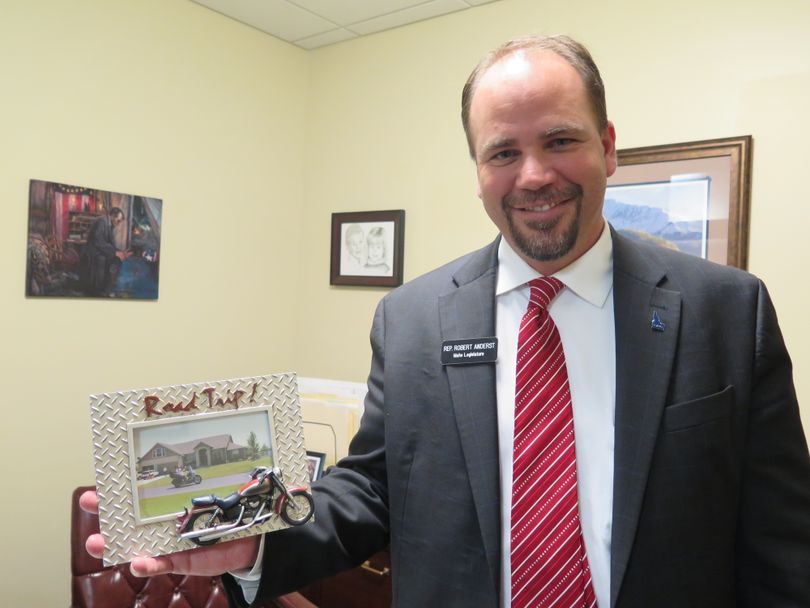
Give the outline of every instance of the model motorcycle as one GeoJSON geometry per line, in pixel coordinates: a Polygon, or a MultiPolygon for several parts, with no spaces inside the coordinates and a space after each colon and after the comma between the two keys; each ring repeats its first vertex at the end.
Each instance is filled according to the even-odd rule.
{"type": "Polygon", "coordinates": [[[280,469],[261,466],[254,469],[251,473],[251,479],[235,492],[224,498],[211,495],[192,498],[192,510],[186,509],[178,519],[177,532],[179,536],[202,546],[214,544],[223,536],[241,531],[263,522],[274,516],[278,516],[289,525],[300,525],[306,523],[312,516],[314,509],[313,498],[305,487],[287,488],[283,482],[280,469]]]}
{"type": "Polygon", "coordinates": [[[201,476],[197,474],[191,469],[186,469],[181,471],[174,471],[170,472],[171,482],[175,488],[191,485],[200,484],[202,480],[201,476]]]}

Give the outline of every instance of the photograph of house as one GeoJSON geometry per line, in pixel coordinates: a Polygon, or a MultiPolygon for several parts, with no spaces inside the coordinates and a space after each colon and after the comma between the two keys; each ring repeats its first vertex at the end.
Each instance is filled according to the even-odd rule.
{"type": "Polygon", "coordinates": [[[221,434],[179,443],[157,442],[142,455],[138,462],[139,472],[155,471],[165,473],[178,467],[191,465],[194,469],[248,459],[248,447],[235,442],[230,434],[221,434]]]}

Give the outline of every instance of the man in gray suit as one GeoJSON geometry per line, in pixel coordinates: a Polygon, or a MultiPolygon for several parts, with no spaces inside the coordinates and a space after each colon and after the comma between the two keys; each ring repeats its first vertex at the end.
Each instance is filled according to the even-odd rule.
{"type": "Polygon", "coordinates": [[[121,208],[111,207],[108,213],[102,215],[95,219],[88,232],[87,241],[82,250],[79,267],[81,283],[87,294],[94,296],[108,296],[115,283],[119,270],[124,259],[129,256],[129,252],[119,251],[115,244],[114,232],[124,220],[124,214],[121,208]]]}
{"type": "MultiPolygon", "coordinates": [[[[529,299],[526,282],[540,275],[558,277],[566,287],[547,309],[559,329],[567,363],[573,404],[581,525],[598,606],[622,608],[810,607],[810,464],[791,376],[791,366],[768,294],[760,280],[744,272],[630,240],[612,231],[601,215],[606,179],[616,168],[615,130],[607,118],[601,78],[586,49],[566,37],[513,40],[484,58],[464,88],[463,117],[484,207],[502,235],[493,243],[387,294],[377,309],[371,335],[373,355],[364,417],[349,456],[314,486],[316,523],[270,535],[262,547],[259,598],[270,597],[358,563],[390,542],[395,604],[400,608],[510,606],[509,520],[516,327],[529,299]],[[441,354],[447,345],[498,337],[498,362],[446,365],[441,354]]],[[[133,562],[139,574],[175,571],[213,572],[251,565],[256,560],[257,542],[250,539],[195,552],[133,562]]],[[[234,602],[241,604],[240,592],[231,584],[234,602]]],[[[87,545],[97,553],[99,538],[87,545]]]]}

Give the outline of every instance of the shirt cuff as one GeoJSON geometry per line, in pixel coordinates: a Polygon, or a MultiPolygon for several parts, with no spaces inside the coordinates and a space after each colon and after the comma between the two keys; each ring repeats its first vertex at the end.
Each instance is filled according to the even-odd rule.
{"type": "Polygon", "coordinates": [[[256,597],[260,583],[262,567],[265,536],[263,533],[260,537],[260,542],[255,562],[252,568],[246,568],[228,572],[230,573],[241,588],[245,601],[252,604],[256,597]]]}
{"type": "Polygon", "coordinates": [[[245,568],[228,572],[241,584],[244,581],[256,581],[260,580],[261,576],[265,538],[263,533],[260,537],[260,542],[255,562],[252,568],[245,568]]]}
{"type": "Polygon", "coordinates": [[[259,549],[256,555],[256,560],[253,564],[253,568],[241,568],[238,570],[231,570],[228,572],[236,581],[242,589],[242,592],[248,602],[252,602],[256,597],[256,593],[259,589],[259,582],[262,577],[262,557],[264,557],[264,533],[259,538],[259,549]]]}

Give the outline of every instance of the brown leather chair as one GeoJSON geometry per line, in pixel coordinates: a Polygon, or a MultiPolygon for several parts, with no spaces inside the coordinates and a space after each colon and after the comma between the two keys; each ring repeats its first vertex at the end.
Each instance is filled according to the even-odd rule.
{"type": "MultiPolygon", "coordinates": [[[[80,494],[95,487],[87,486],[75,489],[72,496],[71,531],[72,608],[228,608],[227,598],[220,577],[197,577],[181,575],[162,575],[149,578],[139,578],[131,575],[127,564],[105,568],[102,561],[89,555],[85,548],[85,540],[90,534],[99,532],[98,517],[81,510],[78,502],[80,494]]],[[[290,608],[318,608],[299,594],[294,593],[276,599],[267,607],[290,608]]]]}

